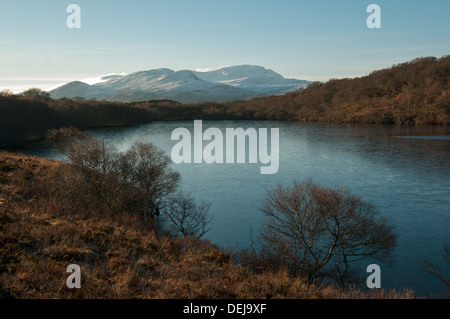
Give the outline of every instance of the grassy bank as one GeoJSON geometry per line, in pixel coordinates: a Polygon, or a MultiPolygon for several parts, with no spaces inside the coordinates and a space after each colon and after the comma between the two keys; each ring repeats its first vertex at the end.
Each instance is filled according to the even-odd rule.
{"type": "Polygon", "coordinates": [[[27,298],[305,298],[414,298],[413,291],[391,291],[379,290],[368,293],[357,289],[342,291],[329,286],[307,286],[306,281],[283,270],[274,270],[255,267],[249,263],[237,262],[236,254],[225,251],[208,241],[191,238],[175,238],[157,231],[153,219],[126,213],[110,215],[101,211],[83,210],[78,211],[53,195],[54,186],[67,164],[40,158],[0,151],[0,295],[4,297],[27,298]],[[73,263],[80,265],[82,274],[82,288],[70,290],[66,287],[67,266],[73,263]]]}

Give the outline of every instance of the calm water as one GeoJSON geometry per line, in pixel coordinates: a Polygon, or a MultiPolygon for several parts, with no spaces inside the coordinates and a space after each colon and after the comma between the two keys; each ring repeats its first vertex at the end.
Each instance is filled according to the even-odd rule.
{"type": "MultiPolygon", "coordinates": [[[[363,195],[365,199],[372,202],[379,208],[381,215],[389,217],[400,237],[395,252],[395,262],[391,268],[378,261],[382,269],[382,287],[413,288],[421,295],[443,292],[443,284],[419,268],[417,263],[419,258],[424,258],[444,266],[441,255],[443,243],[450,243],[450,129],[439,127],[416,128],[412,127],[319,124],[286,123],[282,122],[222,121],[218,122],[203,122],[203,128],[216,127],[224,132],[227,127],[280,128],[280,166],[277,175],[260,175],[260,164],[174,164],[174,168],[181,173],[183,189],[191,191],[198,199],[204,199],[212,203],[211,212],[214,216],[210,232],[205,236],[219,246],[237,249],[248,246],[252,239],[256,239],[264,218],[258,208],[264,198],[266,190],[280,183],[290,185],[294,179],[302,181],[311,177],[320,184],[330,186],[342,185],[350,188],[353,193],[363,195]]],[[[178,127],[186,127],[193,133],[193,121],[170,123],[153,123],[130,128],[95,130],[94,135],[114,144],[121,150],[126,150],[135,140],[150,141],[170,154],[175,141],[171,141],[171,132],[178,127]]],[[[52,158],[59,158],[53,151],[39,149],[32,153],[52,158]]],[[[362,268],[361,276],[367,276],[362,268]]]]}

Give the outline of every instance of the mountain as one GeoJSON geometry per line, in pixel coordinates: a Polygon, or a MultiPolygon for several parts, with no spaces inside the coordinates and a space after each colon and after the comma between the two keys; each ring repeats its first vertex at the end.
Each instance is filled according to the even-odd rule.
{"type": "Polygon", "coordinates": [[[192,103],[208,101],[216,101],[221,102],[250,99],[251,98],[282,94],[293,91],[306,86],[312,82],[302,80],[288,79],[273,71],[260,66],[248,65],[225,67],[213,71],[201,72],[188,70],[176,71],[165,68],[136,72],[125,75],[109,75],[101,78],[101,82],[91,85],[78,81],[68,83],[50,91],[51,97],[57,99],[64,97],[68,98],[81,97],[89,99],[109,100],[123,102],[136,102],[149,100],[168,99],[184,103],[192,103]]]}

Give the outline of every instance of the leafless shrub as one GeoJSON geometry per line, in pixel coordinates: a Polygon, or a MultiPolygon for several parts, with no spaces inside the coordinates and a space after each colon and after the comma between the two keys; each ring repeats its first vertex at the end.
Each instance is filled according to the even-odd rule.
{"type": "MultiPolygon", "coordinates": [[[[70,128],[51,131],[48,135],[48,139],[55,148],[66,155],[73,171],[85,188],[88,188],[90,192],[96,195],[98,205],[105,205],[113,214],[121,211],[136,212],[143,215],[152,217],[158,214],[164,206],[169,195],[175,191],[178,186],[180,175],[170,168],[170,158],[154,145],[150,143],[135,142],[127,152],[121,154],[113,145],[107,145],[104,140],[94,138],[88,134],[70,128]]],[[[68,191],[74,194],[79,193],[79,188],[68,191]]]]}
{"type": "Polygon", "coordinates": [[[5,90],[0,91],[0,97],[10,97],[14,96],[14,94],[11,90],[7,89],[3,89],[5,90]]]}
{"type": "Polygon", "coordinates": [[[262,235],[262,254],[268,259],[287,267],[291,272],[306,277],[310,284],[328,278],[345,286],[351,275],[351,264],[362,259],[372,258],[376,259],[388,258],[396,243],[397,236],[384,218],[377,218],[378,210],[372,205],[364,201],[358,196],[352,195],[348,189],[340,188],[335,189],[322,187],[310,180],[303,183],[295,182],[292,188],[280,186],[268,192],[266,201],[262,208],[263,212],[268,219],[262,235]]]}
{"type": "Polygon", "coordinates": [[[179,192],[169,200],[169,204],[165,211],[165,215],[169,218],[175,228],[185,237],[193,237],[200,238],[211,229],[207,228],[212,219],[209,214],[209,211],[211,204],[204,201],[197,203],[194,197],[190,194],[186,194],[179,192]]]}
{"type": "MultiPolygon", "coordinates": [[[[136,142],[127,152],[119,156],[118,165],[120,183],[130,186],[127,193],[128,198],[137,205],[137,207],[144,215],[149,216],[159,215],[161,210],[167,205],[166,200],[168,195],[172,194],[177,188],[181,176],[170,168],[170,158],[161,150],[152,144],[148,143],[136,142]]],[[[128,201],[129,206],[133,204],[128,201]]]]}

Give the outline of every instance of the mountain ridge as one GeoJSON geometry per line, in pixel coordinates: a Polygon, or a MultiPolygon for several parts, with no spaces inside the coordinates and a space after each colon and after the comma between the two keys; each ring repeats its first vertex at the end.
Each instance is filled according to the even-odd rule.
{"type": "Polygon", "coordinates": [[[94,84],[88,84],[81,81],[75,81],[67,83],[49,92],[53,99],[80,97],[90,99],[108,100],[119,102],[137,102],[155,99],[171,99],[183,103],[194,103],[210,101],[221,102],[227,102],[240,99],[244,100],[256,97],[283,94],[305,87],[312,82],[306,80],[288,79],[270,69],[255,65],[236,65],[203,72],[190,70],[175,71],[167,68],[154,69],[134,72],[123,75],[109,75],[100,77],[101,81],[94,84]]]}

